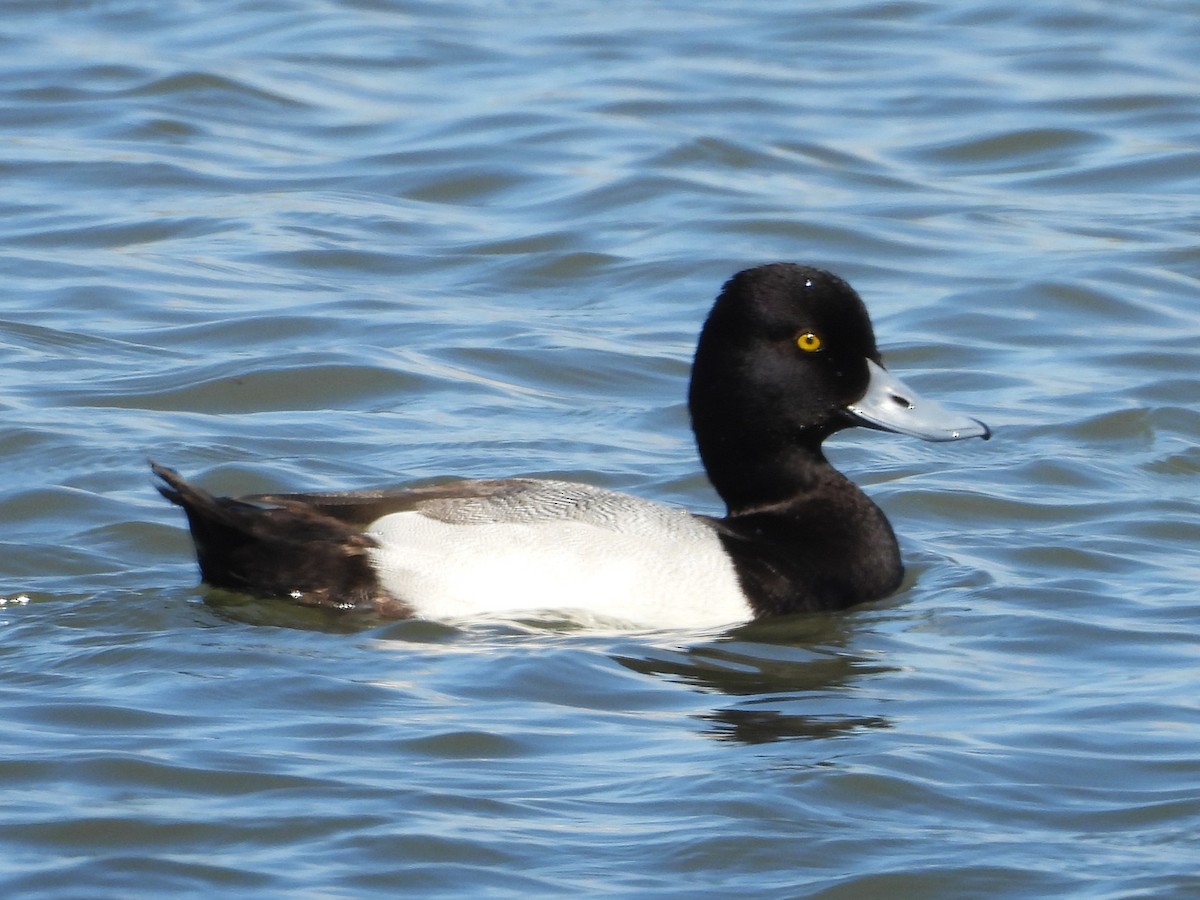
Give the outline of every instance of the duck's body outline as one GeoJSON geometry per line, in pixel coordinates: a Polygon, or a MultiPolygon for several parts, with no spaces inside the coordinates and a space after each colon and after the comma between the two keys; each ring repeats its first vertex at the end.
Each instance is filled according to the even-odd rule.
{"type": "Polygon", "coordinates": [[[774,615],[842,608],[888,595],[899,585],[904,572],[894,532],[880,508],[825,459],[820,444],[830,433],[857,424],[939,440],[991,436],[987,426],[921,399],[882,367],[869,319],[859,296],[844,281],[818,268],[773,263],[740,272],[726,283],[701,332],[689,392],[689,407],[704,468],[728,507],[726,517],[710,517],[589,485],[524,478],[467,480],[401,490],[218,498],[190,485],[171,470],[155,465],[161,493],[187,513],[204,582],[219,587],[314,605],[438,619],[573,610],[642,627],[717,626],[774,615]]]}

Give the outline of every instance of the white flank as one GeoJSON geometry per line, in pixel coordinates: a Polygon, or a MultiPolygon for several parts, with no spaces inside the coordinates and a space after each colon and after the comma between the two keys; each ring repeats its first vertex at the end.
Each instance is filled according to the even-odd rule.
{"type": "Polygon", "coordinates": [[[592,488],[595,496],[605,501],[619,498],[623,514],[596,516],[585,507],[577,516],[558,514],[536,521],[445,522],[416,511],[392,514],[375,521],[368,530],[381,544],[372,554],[383,588],[411,606],[419,617],[441,620],[459,620],[507,613],[580,611],[607,620],[647,628],[699,628],[740,623],[752,617],[732,565],[713,529],[682,510],[592,488]]]}

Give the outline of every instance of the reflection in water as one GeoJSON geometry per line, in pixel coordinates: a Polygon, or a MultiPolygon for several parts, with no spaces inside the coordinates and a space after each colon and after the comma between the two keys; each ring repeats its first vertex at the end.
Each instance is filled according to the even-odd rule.
{"type": "Polygon", "coordinates": [[[758,744],[793,738],[828,738],[859,730],[891,727],[888,720],[882,716],[836,711],[793,712],[784,710],[798,705],[812,709],[836,704],[840,709],[855,702],[850,690],[857,679],[893,669],[847,650],[853,617],[829,614],[791,617],[771,622],[753,623],[711,642],[676,651],[656,649],[645,656],[622,655],[614,657],[620,664],[640,673],[666,677],[715,694],[747,698],[744,702],[699,714],[713,738],[758,744]]]}
{"type": "Polygon", "coordinates": [[[351,634],[377,627],[387,621],[372,613],[300,606],[291,601],[275,598],[261,598],[225,590],[202,587],[205,604],[221,617],[240,624],[292,628],[340,634],[351,634]]]}
{"type": "MultiPolygon", "coordinates": [[[[743,698],[740,703],[695,714],[706,726],[706,733],[717,739],[755,745],[793,738],[815,739],[837,737],[861,730],[891,727],[883,716],[845,709],[859,700],[852,689],[858,679],[894,669],[848,649],[855,617],[839,614],[798,616],[753,623],[716,637],[698,638],[695,646],[659,643],[665,634],[621,636],[618,650],[604,655],[635,673],[685,684],[707,694],[743,698]]],[[[578,638],[608,638],[568,618],[499,620],[464,629],[452,625],[421,620],[382,620],[374,614],[303,607],[280,599],[261,599],[221,590],[209,590],[204,601],[222,617],[243,624],[280,627],[348,635],[374,629],[382,641],[426,644],[467,643],[475,650],[531,640],[540,645],[578,638]]]]}
{"type": "Polygon", "coordinates": [[[880,716],[824,716],[790,715],[774,709],[749,709],[733,707],[719,710],[698,717],[712,723],[711,733],[715,738],[749,744],[760,744],[795,738],[817,739],[843,736],[857,730],[889,728],[891,722],[880,716]]]}

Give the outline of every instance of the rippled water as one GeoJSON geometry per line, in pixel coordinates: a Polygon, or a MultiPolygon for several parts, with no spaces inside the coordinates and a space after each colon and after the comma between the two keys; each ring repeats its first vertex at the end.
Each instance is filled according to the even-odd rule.
{"type": "Polygon", "coordinates": [[[868,897],[1184,897],[1200,892],[1200,600],[1197,596],[1200,340],[1200,18],[1188,2],[1151,2],[747,4],[333,2],[13,2],[0,22],[1,417],[0,696],[0,883],[6,896],[544,895],[868,897]],[[910,575],[896,597],[840,615],[805,617],[721,633],[598,634],[551,622],[375,625],[200,591],[183,522],[148,486],[147,455],[227,492],[377,486],[443,474],[563,474],[712,512],[718,503],[699,473],[682,400],[694,335],[720,282],[738,268],[775,258],[822,264],[848,277],[867,298],[889,364],[914,384],[997,427],[991,444],[933,445],[857,431],[831,441],[830,455],[882,503],[901,536],[910,575]]]}

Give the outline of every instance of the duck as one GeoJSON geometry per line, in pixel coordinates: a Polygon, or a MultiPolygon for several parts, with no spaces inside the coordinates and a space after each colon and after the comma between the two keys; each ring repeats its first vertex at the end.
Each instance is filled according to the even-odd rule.
{"type": "Polygon", "coordinates": [[[188,482],[173,470],[150,461],[158,492],[185,513],[203,582],[215,589],[391,618],[467,621],[494,617],[565,616],[647,629],[724,627],[779,616],[840,610],[890,596],[901,584],[904,568],[896,536],[882,509],[826,459],[821,446],[832,434],[855,425],[939,442],[992,437],[987,424],[922,397],[885,368],[865,304],[844,279],[821,268],[793,263],[771,263],[741,270],[725,282],[699,333],[688,391],[688,407],[700,462],[726,508],[725,516],[707,515],[585,483],[527,477],[449,480],[397,489],[218,497],[188,482]]]}

